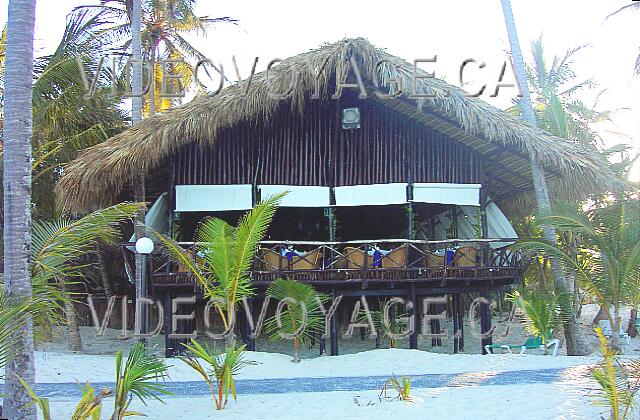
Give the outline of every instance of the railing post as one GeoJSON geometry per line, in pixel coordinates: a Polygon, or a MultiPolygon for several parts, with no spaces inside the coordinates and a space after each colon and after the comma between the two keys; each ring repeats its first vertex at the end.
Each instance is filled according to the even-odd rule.
{"type": "MultiPolygon", "coordinates": [[[[486,210],[487,199],[485,187],[481,187],[480,192],[480,213],[481,235],[481,239],[487,239],[489,235],[488,234],[488,224],[486,210]]],[[[486,267],[488,263],[488,251],[486,242],[482,242],[481,247],[481,266],[486,267]]]]}
{"type": "Polygon", "coordinates": [[[165,335],[165,357],[170,358],[175,356],[175,347],[176,343],[175,340],[170,338],[172,321],[171,317],[172,315],[172,296],[170,290],[166,290],[165,293],[163,307],[164,305],[164,319],[163,319],[165,335]]]}

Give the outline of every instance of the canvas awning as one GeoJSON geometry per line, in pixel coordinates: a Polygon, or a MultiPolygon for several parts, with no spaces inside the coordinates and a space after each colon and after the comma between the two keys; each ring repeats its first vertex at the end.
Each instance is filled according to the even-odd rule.
{"type": "Polygon", "coordinates": [[[407,183],[393,183],[389,184],[378,184],[347,186],[335,187],[336,206],[353,206],[376,205],[382,205],[403,204],[407,203],[407,183]]]}
{"type": "Polygon", "coordinates": [[[261,199],[263,200],[271,196],[285,192],[289,192],[281,199],[280,207],[328,207],[330,204],[330,188],[323,186],[306,186],[284,185],[261,185],[259,187],[261,194],[261,199]]]}
{"type": "Polygon", "coordinates": [[[480,192],[481,184],[466,184],[444,183],[415,183],[413,186],[413,201],[427,203],[450,204],[465,206],[480,206],[480,192]]]}
{"type": "MultiPolygon", "coordinates": [[[[488,239],[513,238],[519,238],[511,224],[499,207],[495,203],[491,202],[486,206],[487,226],[488,239]]],[[[480,237],[479,233],[480,227],[479,207],[473,206],[456,206],[455,210],[457,213],[456,221],[457,227],[457,237],[461,239],[472,239],[480,237]]],[[[451,215],[451,211],[446,211],[436,216],[438,223],[435,227],[437,239],[444,239],[448,236],[447,232],[450,228],[452,223],[451,215]]],[[[513,242],[494,242],[490,245],[495,248],[505,246],[513,242]]]]}
{"type": "Polygon", "coordinates": [[[235,185],[176,185],[176,212],[217,211],[246,210],[253,208],[252,191],[252,184],[239,184],[235,185]]]}

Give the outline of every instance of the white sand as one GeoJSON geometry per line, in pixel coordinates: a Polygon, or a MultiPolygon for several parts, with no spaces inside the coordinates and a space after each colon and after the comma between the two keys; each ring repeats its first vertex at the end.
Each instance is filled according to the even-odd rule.
{"type": "MultiPolygon", "coordinates": [[[[594,364],[598,357],[579,357],[531,355],[522,356],[505,354],[484,356],[463,354],[451,355],[431,353],[417,350],[397,349],[383,349],[334,357],[328,356],[302,360],[299,364],[291,363],[291,356],[279,354],[258,352],[247,352],[247,358],[259,364],[247,366],[238,375],[239,379],[283,378],[306,377],[331,377],[417,374],[426,374],[528,370],[551,368],[558,368],[594,364]]],[[[115,358],[111,356],[65,354],[36,352],[36,382],[113,382],[115,374],[115,358]]],[[[178,359],[167,359],[171,380],[176,381],[200,380],[199,376],[178,359]]]]}
{"type": "MultiPolygon", "coordinates": [[[[604,408],[591,406],[588,394],[589,381],[568,378],[561,383],[517,385],[449,387],[412,390],[416,403],[394,402],[379,402],[377,391],[352,391],[255,395],[239,395],[239,402],[231,402],[223,412],[214,412],[211,399],[203,397],[169,397],[164,405],[154,401],[145,406],[136,400],[131,408],[142,412],[152,419],[190,419],[231,418],[244,419],[343,418],[367,419],[388,418],[484,419],[509,418],[532,419],[549,418],[572,419],[598,419],[604,408]]],[[[598,360],[598,356],[580,357],[530,355],[522,356],[505,354],[488,356],[476,354],[441,354],[405,349],[381,349],[333,357],[329,356],[305,359],[299,364],[293,364],[289,355],[261,352],[249,352],[247,358],[259,363],[242,369],[238,379],[313,377],[379,376],[477,372],[491,372],[561,368],[582,365],[592,365],[598,360]]],[[[62,352],[40,352],[36,352],[36,374],[38,382],[114,382],[114,355],[81,355],[62,352]]],[[[51,400],[54,420],[67,419],[77,403],[77,398],[58,397],[51,400]]],[[[200,378],[178,359],[169,359],[171,381],[199,380],[200,378]]],[[[635,338],[625,353],[632,357],[640,348],[640,338],[635,338]]],[[[585,324],[595,313],[589,304],[581,320],[585,324]]],[[[106,419],[113,405],[113,399],[105,400],[104,418],[106,419]]],[[[121,347],[114,341],[113,346],[121,347]]]]}
{"type": "MultiPolygon", "coordinates": [[[[325,418],[409,418],[492,419],[503,417],[527,419],[552,418],[579,419],[597,418],[602,409],[591,406],[583,383],[574,383],[569,379],[563,383],[545,384],[459,387],[414,389],[412,395],[417,398],[414,404],[397,401],[380,403],[377,391],[349,391],[318,393],[299,393],[272,395],[240,395],[238,402],[231,402],[223,412],[214,412],[211,400],[203,397],[189,398],[166,398],[167,405],[151,401],[147,407],[136,401],[132,408],[143,412],[153,419],[179,419],[187,413],[190,420],[216,418],[259,419],[289,419],[313,416],[325,418]],[[354,398],[358,399],[362,406],[355,404],[354,398]]],[[[334,357],[330,356],[305,360],[298,364],[292,364],[290,356],[270,353],[250,352],[247,358],[260,364],[246,367],[238,376],[242,379],[301,377],[357,376],[372,375],[486,372],[567,367],[594,363],[598,359],[591,357],[491,355],[447,355],[400,349],[386,349],[334,357]]],[[[62,354],[37,352],[37,382],[112,382],[114,375],[114,356],[106,356],[62,354]]],[[[54,419],[67,419],[77,403],[76,398],[62,397],[51,400],[54,419]]],[[[170,359],[170,374],[173,381],[200,380],[178,359],[170,359]]],[[[111,399],[105,402],[105,420],[113,403],[111,399]]]]}
{"type": "MultiPolygon", "coordinates": [[[[459,388],[417,389],[413,391],[414,403],[396,401],[379,403],[377,391],[355,392],[301,393],[273,395],[240,395],[237,402],[230,402],[223,411],[215,412],[211,400],[207,398],[167,398],[167,405],[152,401],[146,407],[136,401],[131,408],[144,412],[150,419],[167,420],[181,419],[198,420],[219,418],[224,419],[346,419],[423,419],[496,419],[500,418],[535,419],[597,419],[603,408],[593,407],[578,388],[536,384],[532,385],[467,387],[459,388]],[[359,406],[354,403],[355,397],[363,404],[370,400],[375,404],[359,406]]],[[[52,401],[53,419],[67,419],[77,401],[52,401]]],[[[114,401],[107,399],[103,419],[107,419],[114,401]]]]}

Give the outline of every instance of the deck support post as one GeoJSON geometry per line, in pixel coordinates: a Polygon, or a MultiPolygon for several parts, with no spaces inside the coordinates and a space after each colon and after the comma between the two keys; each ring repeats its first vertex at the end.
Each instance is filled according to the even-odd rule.
{"type": "MultiPolygon", "coordinates": [[[[336,311],[330,320],[330,328],[331,338],[330,342],[331,348],[331,356],[338,356],[338,336],[337,315],[338,311],[336,311]]],[[[332,287],[331,292],[332,302],[335,302],[336,296],[335,289],[336,288],[332,287]]]]}
{"type": "Polygon", "coordinates": [[[462,294],[456,294],[457,314],[457,322],[460,334],[458,340],[458,351],[461,352],[464,350],[464,301],[462,298],[462,294]]]}
{"type": "MultiPolygon", "coordinates": [[[[482,290],[481,296],[486,299],[488,303],[480,304],[480,311],[481,331],[481,335],[490,332],[492,324],[490,302],[490,294],[485,286],[482,290]]],[[[488,336],[481,339],[481,346],[482,354],[487,354],[484,346],[492,344],[492,337],[488,336]]]]}
{"type": "Polygon", "coordinates": [[[412,304],[412,308],[413,328],[409,339],[409,343],[410,349],[418,349],[418,337],[420,321],[419,316],[419,302],[417,298],[415,284],[411,282],[410,291],[410,300],[412,304]]]}
{"type": "Polygon", "coordinates": [[[453,332],[454,335],[453,340],[453,350],[454,354],[457,354],[459,350],[459,340],[458,335],[460,330],[459,325],[459,308],[458,306],[459,294],[452,294],[452,310],[453,332]]]}
{"type": "Polygon", "coordinates": [[[172,295],[169,289],[165,291],[163,306],[164,308],[164,317],[163,321],[164,325],[165,341],[165,357],[170,358],[176,356],[175,349],[176,345],[175,340],[170,338],[171,330],[171,321],[172,295]]]}

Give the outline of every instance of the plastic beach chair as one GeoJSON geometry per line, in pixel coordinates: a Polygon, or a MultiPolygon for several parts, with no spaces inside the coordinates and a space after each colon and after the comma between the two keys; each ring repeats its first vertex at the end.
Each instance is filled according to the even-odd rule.
{"type": "MultiPolygon", "coordinates": [[[[607,320],[601,320],[597,323],[601,329],[604,336],[609,338],[612,336],[612,332],[610,322],[607,320]]],[[[620,323],[619,337],[625,339],[628,345],[629,343],[630,345],[630,336],[625,332],[624,331],[622,327],[622,323],[620,323]]]]}
{"type": "MultiPolygon", "coordinates": [[[[558,351],[559,343],[559,339],[548,339],[545,346],[542,341],[542,337],[536,335],[536,337],[528,337],[524,344],[520,345],[504,345],[498,344],[486,345],[485,349],[488,354],[493,352],[494,349],[501,349],[506,350],[512,354],[514,349],[519,349],[519,354],[521,355],[525,354],[526,350],[536,349],[540,349],[545,350],[553,346],[552,355],[556,356],[558,351]]],[[[551,334],[548,335],[551,337],[551,334]]]]}

